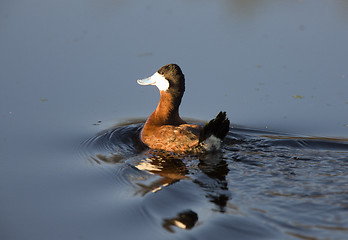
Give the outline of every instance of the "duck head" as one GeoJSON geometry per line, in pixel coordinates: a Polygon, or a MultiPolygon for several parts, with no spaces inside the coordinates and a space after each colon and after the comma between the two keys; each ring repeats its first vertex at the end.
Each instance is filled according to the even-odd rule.
{"type": "Polygon", "coordinates": [[[160,92],[161,97],[157,107],[155,111],[151,115],[148,120],[145,128],[149,126],[172,125],[179,125],[185,123],[179,116],[179,108],[185,89],[185,78],[179,66],[175,64],[169,64],[162,67],[154,74],[150,78],[143,79],[136,81],[141,85],[153,85],[157,86],[160,92]]]}
{"type": "Polygon", "coordinates": [[[152,76],[145,79],[137,80],[138,84],[143,85],[153,85],[157,86],[160,92],[165,92],[181,99],[185,90],[185,78],[179,66],[175,64],[169,64],[162,67],[154,74],[152,76]]]}

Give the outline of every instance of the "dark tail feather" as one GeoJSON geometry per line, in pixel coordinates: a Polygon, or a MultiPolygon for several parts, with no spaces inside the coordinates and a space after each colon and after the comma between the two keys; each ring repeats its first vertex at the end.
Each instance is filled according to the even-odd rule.
{"type": "Polygon", "coordinates": [[[229,130],[230,121],[229,120],[226,116],[226,112],[219,112],[215,119],[213,119],[210,121],[205,125],[200,133],[199,142],[202,142],[208,138],[212,135],[222,140],[227,134],[229,130]]]}

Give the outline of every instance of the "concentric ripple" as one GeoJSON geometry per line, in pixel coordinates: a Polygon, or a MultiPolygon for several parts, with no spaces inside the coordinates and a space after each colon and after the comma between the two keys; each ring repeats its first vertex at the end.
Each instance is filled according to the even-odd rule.
{"type": "Polygon", "coordinates": [[[172,234],[178,231],[189,231],[197,229],[191,233],[198,239],[209,239],[209,231],[214,229],[227,237],[232,235],[251,239],[262,236],[268,239],[319,239],[323,238],[342,239],[348,232],[348,143],[347,139],[301,137],[242,128],[231,128],[225,140],[222,151],[201,156],[187,156],[150,150],[139,141],[139,133],[143,125],[142,121],[128,124],[124,124],[102,132],[84,142],[81,147],[82,157],[99,166],[107,166],[116,184],[122,183],[123,188],[118,188],[118,195],[140,199],[136,208],[143,217],[151,222],[150,226],[159,228],[164,233],[172,234]]]}

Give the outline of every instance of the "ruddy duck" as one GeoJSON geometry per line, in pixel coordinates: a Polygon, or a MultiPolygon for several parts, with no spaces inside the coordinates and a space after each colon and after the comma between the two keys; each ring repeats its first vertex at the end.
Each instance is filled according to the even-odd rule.
{"type": "Polygon", "coordinates": [[[162,67],[154,74],[149,78],[138,80],[138,84],[143,85],[154,85],[158,87],[161,97],[158,105],[156,109],[147,120],[140,134],[141,141],[152,149],[164,150],[169,152],[190,153],[203,153],[213,151],[219,149],[223,138],[228,134],[230,121],[226,118],[226,112],[221,112],[212,120],[203,127],[196,125],[186,123],[179,115],[179,108],[185,89],[185,78],[179,66],[175,64],[169,64],[162,67]]]}

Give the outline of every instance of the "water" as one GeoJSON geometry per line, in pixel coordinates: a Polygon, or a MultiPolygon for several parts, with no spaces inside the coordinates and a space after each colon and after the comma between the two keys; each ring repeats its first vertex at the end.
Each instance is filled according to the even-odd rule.
{"type": "MultiPolygon", "coordinates": [[[[347,189],[348,142],[344,139],[327,139],[305,138],[240,128],[230,129],[222,151],[203,156],[186,156],[157,152],[144,148],[137,138],[143,123],[130,123],[103,132],[89,139],[81,147],[82,159],[89,159],[91,169],[98,168],[110,179],[111,184],[116,188],[112,190],[121,196],[117,204],[125,204],[128,209],[139,213],[135,219],[126,221],[142,223],[149,232],[155,232],[162,238],[172,238],[174,233],[176,239],[212,239],[218,233],[221,240],[232,236],[241,239],[345,239],[348,230],[347,189]]],[[[124,222],[123,216],[117,221],[124,222]]]]}
{"type": "Polygon", "coordinates": [[[99,0],[1,0],[0,6],[0,239],[231,239],[345,239],[347,234],[347,190],[348,86],[347,75],[348,3],[344,0],[291,1],[257,0],[179,1],[99,0]],[[137,134],[143,123],[156,106],[159,96],[156,88],[138,86],[135,80],[150,76],[160,67],[171,62],[179,64],[186,77],[186,90],[180,110],[181,116],[202,123],[212,118],[221,110],[226,111],[232,124],[222,152],[205,156],[177,156],[149,151],[138,141],[137,134]]]}

